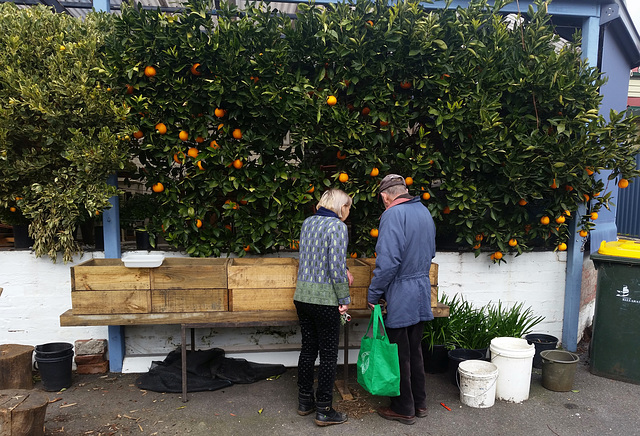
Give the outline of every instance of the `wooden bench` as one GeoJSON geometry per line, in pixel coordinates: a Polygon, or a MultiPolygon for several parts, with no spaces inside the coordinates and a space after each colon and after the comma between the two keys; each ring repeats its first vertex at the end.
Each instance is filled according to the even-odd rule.
{"type": "MultiPolygon", "coordinates": [[[[247,327],[289,326],[298,324],[297,312],[291,310],[275,311],[218,312],[133,314],[108,314],[76,315],[71,308],[60,316],[60,326],[95,326],[114,325],[119,326],[172,324],[181,326],[182,395],[183,401],[187,402],[187,394],[186,353],[187,345],[186,330],[191,329],[191,350],[195,349],[194,328],[247,327]]],[[[336,382],[343,398],[350,395],[347,388],[348,371],[349,333],[349,322],[344,327],[344,379],[336,382]]],[[[438,306],[432,309],[435,317],[449,317],[449,307],[438,302],[438,306]]],[[[370,313],[369,309],[348,311],[352,318],[369,318],[370,313]]]]}

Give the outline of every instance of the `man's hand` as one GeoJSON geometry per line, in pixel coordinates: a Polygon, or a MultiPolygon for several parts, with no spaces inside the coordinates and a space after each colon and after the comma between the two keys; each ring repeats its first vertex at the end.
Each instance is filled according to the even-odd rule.
{"type": "Polygon", "coordinates": [[[349,270],[347,270],[348,284],[350,286],[352,286],[354,279],[354,278],[352,274],[349,270]]]}
{"type": "Polygon", "coordinates": [[[373,303],[368,302],[367,305],[368,303],[368,307],[370,310],[374,310],[375,305],[371,304],[373,303]]]}
{"type": "Polygon", "coordinates": [[[339,313],[342,315],[346,313],[347,313],[348,309],[348,305],[339,305],[339,313]]]}

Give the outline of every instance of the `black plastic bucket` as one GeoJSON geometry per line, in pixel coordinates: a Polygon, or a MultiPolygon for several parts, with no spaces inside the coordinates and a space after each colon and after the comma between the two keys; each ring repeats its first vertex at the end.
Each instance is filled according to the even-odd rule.
{"type": "Polygon", "coordinates": [[[61,342],[57,342],[40,345],[35,346],[35,353],[36,357],[45,358],[53,358],[64,357],[70,354],[73,355],[73,345],[69,343],[61,342]]]}
{"type": "Polygon", "coordinates": [[[541,353],[543,351],[556,349],[559,339],[551,335],[545,334],[528,334],[524,337],[529,344],[534,344],[535,348],[535,353],[533,361],[533,367],[538,369],[542,368],[543,363],[541,353]]]}
{"type": "Polygon", "coordinates": [[[485,358],[485,355],[481,352],[477,350],[467,349],[462,348],[458,349],[450,350],[448,353],[449,362],[448,367],[449,376],[453,384],[457,386],[459,385],[459,379],[458,368],[459,364],[463,361],[470,360],[481,360],[485,358]]]}
{"type": "Polygon", "coordinates": [[[72,381],[72,369],[73,351],[71,350],[67,355],[52,358],[35,356],[36,367],[39,371],[43,386],[44,391],[58,391],[64,388],[70,388],[72,381]]]}

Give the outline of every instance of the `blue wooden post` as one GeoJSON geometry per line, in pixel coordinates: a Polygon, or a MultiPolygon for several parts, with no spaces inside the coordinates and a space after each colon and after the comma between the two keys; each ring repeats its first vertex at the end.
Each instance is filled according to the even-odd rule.
{"type": "MultiPolygon", "coordinates": [[[[567,258],[562,337],[562,344],[565,349],[572,351],[577,351],[582,278],[583,264],[584,255],[582,251],[582,239],[577,233],[577,227],[578,217],[586,213],[586,206],[581,205],[568,225],[570,237],[567,246],[567,258]]],[[[584,20],[582,28],[583,39],[582,44],[582,58],[588,60],[591,65],[597,65],[600,31],[599,17],[589,17],[584,20]]]]}
{"type": "MultiPolygon", "coordinates": [[[[119,198],[117,195],[110,198],[109,200],[112,205],[110,209],[105,210],[103,215],[105,258],[121,258],[121,253],[120,232],[119,209],[119,198]]],[[[124,332],[124,326],[108,326],[109,362],[111,372],[121,372],[125,353],[124,332]]],[[[117,187],[117,175],[113,174],[108,179],[109,184],[117,187]]]]}

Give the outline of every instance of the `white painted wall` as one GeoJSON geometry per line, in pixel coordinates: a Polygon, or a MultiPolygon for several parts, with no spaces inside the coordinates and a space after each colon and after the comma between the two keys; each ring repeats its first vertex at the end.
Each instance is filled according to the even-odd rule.
{"type": "MultiPolygon", "coordinates": [[[[563,314],[566,257],[565,253],[537,252],[518,256],[506,255],[507,264],[495,265],[485,256],[475,258],[472,253],[438,253],[435,262],[439,264],[439,291],[449,296],[459,293],[476,306],[500,300],[507,305],[523,302],[525,307],[531,306],[534,314],[546,316],[544,322],[536,327],[536,333],[546,333],[561,338],[563,314]]],[[[15,343],[35,345],[51,342],[73,342],[78,339],[107,339],[107,327],[60,327],[59,315],[71,308],[70,288],[70,267],[93,257],[104,257],[102,252],[90,253],[74,258],[73,264],[53,263],[47,258],[36,258],[30,251],[0,251],[0,287],[5,289],[0,297],[0,343],[15,343]]],[[[203,348],[218,347],[225,349],[232,357],[243,357],[256,362],[279,362],[289,366],[296,365],[300,336],[296,327],[258,328],[196,329],[196,345],[203,348]]],[[[179,326],[134,326],[125,328],[127,358],[124,365],[124,371],[137,372],[146,371],[150,359],[162,360],[163,356],[180,345],[180,331],[179,326]],[[128,356],[145,356],[142,364],[135,364],[128,356]]],[[[350,343],[357,345],[368,324],[363,320],[353,320],[350,343]]],[[[164,253],[169,256],[182,256],[178,253],[164,253]]],[[[356,362],[352,354],[349,362],[356,362]]]]}

